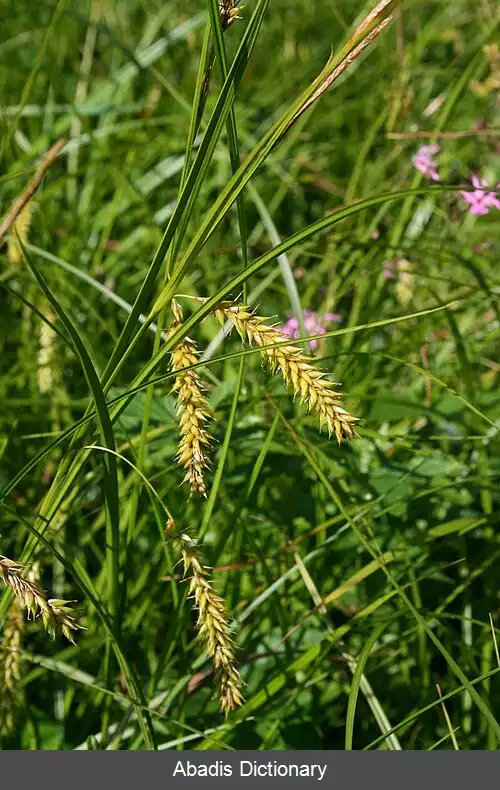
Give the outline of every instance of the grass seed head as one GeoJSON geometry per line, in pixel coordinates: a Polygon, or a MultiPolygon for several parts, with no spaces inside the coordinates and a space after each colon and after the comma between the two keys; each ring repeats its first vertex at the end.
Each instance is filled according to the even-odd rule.
{"type": "Polygon", "coordinates": [[[205,567],[201,564],[198,554],[196,542],[185,533],[181,537],[182,554],[184,565],[184,576],[190,575],[189,592],[194,601],[198,616],[197,621],[198,633],[205,643],[207,652],[212,659],[215,666],[218,695],[221,711],[226,715],[244,702],[241,691],[242,683],[237,667],[234,645],[225,613],[224,600],[213,590],[205,567]]]}
{"type": "MultiPolygon", "coordinates": [[[[39,389],[41,393],[51,392],[53,386],[53,364],[55,355],[56,343],[56,334],[53,328],[46,322],[42,321],[40,333],[38,360],[37,377],[39,389]]],[[[54,323],[54,315],[50,309],[45,317],[50,321],[54,323]]]]}
{"type": "Polygon", "coordinates": [[[14,730],[16,706],[16,692],[17,684],[20,680],[21,646],[21,641],[24,624],[21,607],[19,600],[15,599],[11,605],[9,613],[2,635],[3,639],[0,648],[0,734],[8,734],[14,730]]]}
{"type": "MultiPolygon", "coordinates": [[[[207,493],[204,473],[209,466],[208,452],[212,442],[210,435],[206,429],[205,424],[211,417],[207,404],[204,385],[196,370],[183,370],[199,361],[199,357],[195,342],[186,337],[174,348],[171,357],[171,368],[176,374],[173,390],[177,394],[180,435],[177,459],[185,471],[184,481],[189,484],[191,492],[206,497],[207,493]]],[[[180,307],[174,302],[174,322],[169,332],[177,330],[182,323],[183,317],[180,307]]]]}
{"type": "Polygon", "coordinates": [[[22,616],[21,606],[18,600],[14,599],[11,605],[9,613],[3,633],[3,655],[2,677],[0,683],[3,689],[13,692],[16,682],[20,680],[20,655],[21,639],[24,623],[22,616]]]}
{"type": "Polygon", "coordinates": [[[302,349],[289,343],[272,348],[267,347],[290,339],[275,327],[267,323],[267,319],[259,316],[252,312],[244,305],[237,305],[227,302],[221,304],[215,312],[222,324],[227,319],[233,324],[243,341],[262,348],[262,354],[273,372],[279,370],[285,382],[308,408],[319,419],[320,429],[326,426],[330,435],[334,433],[339,443],[345,438],[352,438],[356,436],[355,426],[357,419],[352,416],[340,405],[340,393],[334,389],[335,385],[325,378],[325,373],[317,367],[313,358],[304,353],[302,349]]]}
{"type": "Polygon", "coordinates": [[[29,581],[21,575],[22,566],[16,562],[0,555],[0,577],[6,585],[12,589],[17,599],[27,611],[28,615],[34,618],[40,614],[44,626],[48,633],[55,638],[56,631],[61,631],[70,642],[74,643],[72,632],[84,628],[79,625],[71,614],[71,610],[68,604],[72,602],[58,599],[47,599],[46,594],[36,582],[29,581]]]}
{"type": "Polygon", "coordinates": [[[237,0],[220,0],[219,7],[223,30],[227,29],[237,19],[241,19],[240,13],[244,6],[239,6],[237,0]]]}

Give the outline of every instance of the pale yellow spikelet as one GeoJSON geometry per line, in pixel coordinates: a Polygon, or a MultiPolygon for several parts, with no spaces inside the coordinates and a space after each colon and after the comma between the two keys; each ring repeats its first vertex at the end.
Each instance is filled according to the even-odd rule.
{"type": "Polygon", "coordinates": [[[340,393],[334,390],[335,385],[325,378],[325,372],[318,369],[313,358],[304,353],[302,349],[289,343],[271,349],[263,347],[289,340],[279,329],[266,323],[268,319],[256,315],[245,306],[226,302],[219,304],[216,314],[223,325],[227,319],[234,325],[243,341],[248,341],[250,345],[262,347],[262,353],[273,372],[279,370],[285,382],[319,420],[320,428],[327,427],[329,435],[334,433],[340,445],[342,438],[352,438],[356,436],[355,424],[358,420],[349,414],[340,404],[340,393]]]}
{"type": "Polygon", "coordinates": [[[31,222],[34,204],[33,200],[27,202],[14,223],[7,244],[7,253],[10,263],[16,265],[20,264],[22,257],[22,252],[20,242],[24,245],[27,241],[31,222]]]}
{"type": "Polygon", "coordinates": [[[42,588],[35,581],[30,581],[21,575],[22,565],[0,554],[0,577],[6,585],[12,589],[18,601],[27,610],[28,616],[35,618],[37,614],[41,616],[44,627],[51,636],[55,636],[56,631],[60,630],[70,642],[74,643],[72,632],[84,628],[76,622],[68,605],[72,602],[58,599],[48,599],[42,588]]]}
{"type": "Polygon", "coordinates": [[[24,623],[20,604],[18,600],[14,599],[11,605],[10,610],[3,633],[3,648],[4,654],[3,663],[2,682],[3,688],[13,692],[16,681],[20,680],[20,655],[21,639],[24,623]]]}
{"type": "Polygon", "coordinates": [[[244,702],[241,691],[242,683],[237,667],[234,644],[231,637],[223,600],[213,589],[206,569],[199,560],[197,542],[184,533],[181,537],[181,545],[185,576],[190,575],[189,591],[194,600],[198,615],[197,624],[199,634],[205,643],[207,653],[212,659],[215,665],[218,696],[221,710],[226,715],[244,702]]]}
{"type": "Polygon", "coordinates": [[[240,13],[244,6],[239,6],[238,1],[236,0],[220,0],[219,7],[223,29],[225,29],[231,25],[236,19],[241,19],[240,13]]]}
{"type": "MultiPolygon", "coordinates": [[[[180,428],[180,437],[177,459],[185,470],[184,482],[189,484],[191,492],[206,497],[207,493],[204,473],[209,466],[208,451],[211,444],[211,438],[204,425],[210,418],[203,382],[196,369],[184,370],[188,366],[195,364],[200,360],[195,342],[186,337],[174,348],[171,357],[171,370],[178,373],[172,390],[177,393],[180,428]]],[[[177,330],[182,323],[183,314],[175,300],[173,304],[174,322],[170,330],[170,334],[177,330]]]]}
{"type": "MultiPolygon", "coordinates": [[[[53,386],[54,381],[53,370],[53,365],[55,357],[56,345],[56,334],[53,328],[47,322],[42,321],[40,333],[37,375],[38,386],[41,393],[50,392],[53,386]]],[[[54,315],[50,309],[46,314],[46,318],[52,323],[54,322],[54,315]]]]}
{"type": "Polygon", "coordinates": [[[17,684],[20,679],[21,641],[24,624],[21,607],[18,600],[14,599],[11,605],[8,617],[2,633],[2,643],[0,647],[0,733],[10,733],[14,727],[14,718],[16,706],[16,690],[17,684]]]}

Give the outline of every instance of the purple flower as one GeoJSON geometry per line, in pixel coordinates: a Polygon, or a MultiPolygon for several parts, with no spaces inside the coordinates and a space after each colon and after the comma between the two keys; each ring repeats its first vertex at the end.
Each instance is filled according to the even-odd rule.
{"type": "MultiPolygon", "coordinates": [[[[320,334],[325,334],[327,330],[325,325],[332,322],[339,323],[343,320],[339,314],[329,313],[319,314],[312,310],[304,309],[304,328],[309,335],[320,334]]],[[[292,316],[285,323],[281,329],[282,333],[293,338],[300,338],[300,330],[298,321],[296,317],[292,316]]],[[[316,339],[310,342],[311,348],[315,349],[319,343],[316,339]]]]}
{"type": "MultiPolygon", "coordinates": [[[[485,190],[487,183],[486,179],[479,179],[474,173],[471,178],[472,184],[475,188],[473,192],[461,191],[460,193],[466,202],[469,203],[469,214],[476,216],[488,214],[489,208],[495,208],[500,209],[500,202],[495,195],[495,191],[489,190],[485,190]]],[[[500,187],[498,184],[497,189],[500,187]]]]}
{"type": "Polygon", "coordinates": [[[421,146],[412,160],[415,167],[417,169],[427,178],[435,181],[439,181],[440,177],[437,171],[437,164],[431,156],[439,151],[439,146],[433,144],[429,145],[421,146]]]}

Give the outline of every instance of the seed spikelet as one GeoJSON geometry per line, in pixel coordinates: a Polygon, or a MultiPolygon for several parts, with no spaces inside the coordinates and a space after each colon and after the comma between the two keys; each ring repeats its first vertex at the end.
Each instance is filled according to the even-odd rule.
{"type": "Polygon", "coordinates": [[[290,340],[275,327],[266,323],[268,319],[258,316],[244,305],[237,305],[227,302],[219,304],[216,314],[222,325],[227,318],[237,330],[243,342],[247,341],[251,345],[262,348],[262,354],[273,372],[279,370],[285,382],[307,407],[308,411],[313,413],[319,418],[320,428],[327,427],[329,435],[334,433],[340,445],[342,439],[357,437],[355,426],[357,419],[349,414],[340,404],[340,393],[334,390],[335,384],[325,379],[325,373],[315,365],[315,361],[300,348],[287,343],[273,348],[264,348],[266,346],[290,340]]]}
{"type": "MultiPolygon", "coordinates": [[[[204,472],[210,466],[207,453],[212,441],[204,425],[211,417],[207,407],[204,385],[196,369],[186,370],[183,369],[197,363],[199,358],[195,342],[186,337],[174,349],[171,356],[171,370],[177,373],[173,389],[177,394],[181,436],[177,459],[184,468],[186,473],[183,481],[189,484],[191,492],[206,497],[207,493],[204,472]]],[[[174,322],[170,330],[170,334],[178,329],[183,319],[182,310],[174,300],[173,304],[174,322]]]]}
{"type": "Polygon", "coordinates": [[[24,623],[22,616],[21,605],[15,598],[11,605],[8,617],[2,634],[3,638],[0,650],[0,733],[8,734],[14,729],[16,704],[16,685],[20,679],[21,640],[24,623]]]}
{"type": "Polygon", "coordinates": [[[184,576],[190,574],[189,591],[194,600],[198,614],[197,625],[200,637],[204,640],[207,652],[214,662],[220,709],[226,715],[244,702],[241,691],[242,683],[237,667],[234,644],[230,634],[223,600],[213,589],[207,574],[207,569],[201,564],[198,554],[196,541],[184,533],[181,537],[182,556],[184,565],[184,576]]]}
{"type": "Polygon", "coordinates": [[[6,585],[12,589],[17,599],[27,611],[29,616],[35,617],[41,615],[43,624],[48,633],[55,638],[56,631],[60,630],[70,642],[74,643],[72,632],[83,628],[75,620],[71,614],[71,610],[68,605],[71,602],[58,599],[48,599],[45,593],[36,582],[29,581],[21,575],[22,566],[16,562],[0,555],[0,577],[6,585]]]}

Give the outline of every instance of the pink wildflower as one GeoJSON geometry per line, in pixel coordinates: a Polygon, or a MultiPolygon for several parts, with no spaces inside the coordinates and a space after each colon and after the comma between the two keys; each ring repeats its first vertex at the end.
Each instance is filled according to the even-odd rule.
{"type": "MultiPolygon", "coordinates": [[[[304,312],[304,328],[309,335],[320,334],[325,334],[327,330],[326,324],[333,322],[339,324],[342,320],[340,315],[331,313],[319,314],[312,310],[305,309],[304,312]]],[[[286,321],[281,330],[283,334],[293,338],[300,338],[300,330],[297,318],[293,316],[286,321]]],[[[311,348],[315,349],[319,343],[316,339],[310,342],[311,348]]]]}
{"type": "Polygon", "coordinates": [[[385,260],[383,264],[383,275],[385,279],[394,279],[394,271],[396,267],[396,261],[392,260],[385,260]]]}
{"type": "MultiPolygon", "coordinates": [[[[495,191],[491,190],[485,190],[487,183],[486,179],[479,179],[474,173],[471,178],[472,184],[475,188],[473,192],[463,191],[460,193],[466,202],[470,204],[469,209],[470,214],[476,216],[488,214],[489,208],[495,208],[500,209],[500,202],[496,196],[495,191]]],[[[500,187],[498,184],[497,189],[500,187]]]]}
{"type": "Polygon", "coordinates": [[[428,179],[439,181],[440,177],[437,171],[437,164],[431,156],[439,151],[439,146],[432,144],[434,145],[429,145],[421,146],[412,160],[415,167],[418,170],[428,179]]]}

